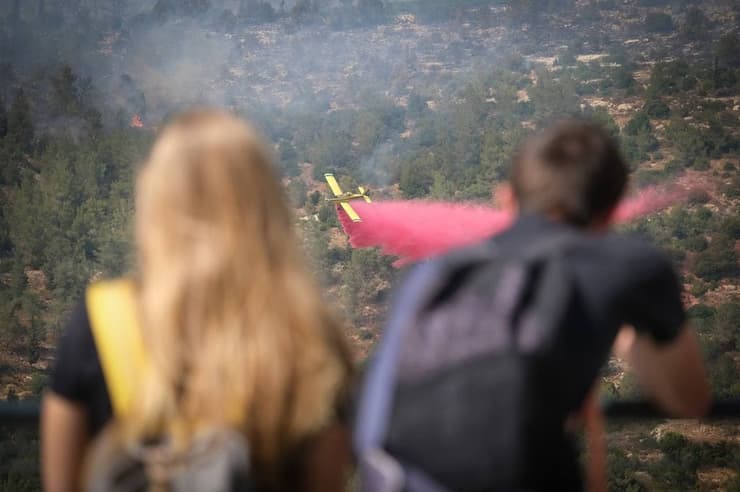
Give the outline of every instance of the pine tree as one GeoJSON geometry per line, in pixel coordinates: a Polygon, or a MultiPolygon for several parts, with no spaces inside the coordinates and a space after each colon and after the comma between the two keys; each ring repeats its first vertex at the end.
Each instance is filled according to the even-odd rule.
{"type": "Polygon", "coordinates": [[[54,89],[54,100],[56,108],[62,114],[76,114],[80,111],[79,104],[79,93],[77,85],[77,77],[71,67],[66,63],[56,71],[51,78],[51,82],[54,89]]]}
{"type": "Polygon", "coordinates": [[[11,106],[7,119],[7,135],[12,143],[18,146],[24,152],[29,153],[33,151],[34,133],[34,127],[31,114],[31,107],[23,89],[19,88],[16,94],[15,100],[11,106]]]}
{"type": "Polygon", "coordinates": [[[8,125],[7,114],[4,102],[0,96],[0,140],[7,134],[8,125]]]}

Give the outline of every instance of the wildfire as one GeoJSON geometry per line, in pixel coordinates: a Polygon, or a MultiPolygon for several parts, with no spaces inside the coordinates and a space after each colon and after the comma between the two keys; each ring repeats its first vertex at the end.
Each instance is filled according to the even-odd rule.
{"type": "Polygon", "coordinates": [[[134,114],[131,119],[130,126],[130,127],[139,128],[143,128],[144,126],[140,116],[138,114],[134,114]]]}

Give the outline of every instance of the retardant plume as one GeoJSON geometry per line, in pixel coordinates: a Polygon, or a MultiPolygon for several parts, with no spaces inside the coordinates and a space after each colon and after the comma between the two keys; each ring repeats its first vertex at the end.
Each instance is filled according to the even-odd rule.
{"type": "Polygon", "coordinates": [[[625,223],[637,218],[662,210],[674,204],[687,201],[692,194],[706,192],[703,185],[695,184],[697,185],[687,185],[681,189],[677,186],[657,187],[648,187],[642,190],[635,195],[627,198],[622,201],[615,212],[614,217],[614,221],[618,223],[625,223]]]}
{"type": "Polygon", "coordinates": [[[395,266],[443,253],[456,247],[468,245],[501,231],[511,222],[511,216],[508,212],[487,207],[456,203],[413,201],[392,201],[367,203],[363,201],[353,201],[352,206],[362,218],[362,222],[353,222],[339,207],[337,213],[353,247],[379,247],[384,254],[400,257],[395,266]]]}
{"type": "MultiPolygon", "coordinates": [[[[434,202],[416,200],[410,201],[391,201],[367,203],[361,200],[354,200],[351,205],[361,217],[362,222],[354,222],[337,206],[337,214],[353,248],[379,247],[383,254],[399,257],[393,265],[398,266],[447,252],[454,248],[473,244],[501,231],[511,223],[513,216],[507,211],[484,206],[460,203],[434,202]]],[[[674,187],[649,187],[624,200],[615,211],[614,220],[620,224],[658,211],[685,200],[698,189],[678,189],[674,187]]]]}

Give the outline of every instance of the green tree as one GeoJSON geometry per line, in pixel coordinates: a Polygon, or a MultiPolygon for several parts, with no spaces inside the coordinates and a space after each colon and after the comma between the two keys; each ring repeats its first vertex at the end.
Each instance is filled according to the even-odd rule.
{"type": "Polygon", "coordinates": [[[71,115],[80,113],[82,108],[80,108],[80,98],[79,89],[77,85],[77,77],[74,73],[70,65],[64,64],[52,74],[51,79],[53,90],[53,103],[58,113],[71,115]]]}
{"type": "Polygon", "coordinates": [[[325,172],[346,169],[351,162],[352,142],[351,136],[348,132],[325,129],[314,142],[309,152],[309,157],[314,166],[314,175],[319,178],[325,172]]]}
{"type": "Polygon", "coordinates": [[[639,463],[636,458],[627,456],[625,452],[618,448],[614,448],[610,447],[607,459],[608,464],[607,468],[608,472],[608,490],[615,490],[629,492],[641,492],[646,489],[634,478],[634,473],[639,467],[639,463]]]}
{"type": "Polygon", "coordinates": [[[717,234],[712,237],[709,247],[698,256],[695,267],[695,274],[706,280],[711,281],[719,280],[723,278],[735,278],[740,272],[738,265],[737,256],[734,250],[735,240],[725,235],[717,234]]]}
{"type": "Polygon", "coordinates": [[[417,92],[413,92],[408,96],[407,109],[407,114],[413,118],[417,118],[421,116],[427,108],[427,104],[423,97],[417,92]]]}
{"type": "Polygon", "coordinates": [[[407,198],[418,198],[426,196],[434,180],[433,175],[436,164],[434,154],[430,152],[422,152],[401,163],[399,186],[407,198]]]}
{"type": "Polygon", "coordinates": [[[672,17],[668,14],[663,12],[652,12],[647,14],[644,24],[647,31],[655,33],[668,33],[674,31],[674,25],[672,17]]]}
{"type": "Polygon", "coordinates": [[[455,188],[453,184],[449,181],[439,172],[433,172],[433,182],[428,197],[437,200],[446,200],[451,198],[454,196],[455,188]]]}
{"type": "Polygon", "coordinates": [[[298,164],[298,154],[294,145],[288,141],[283,141],[279,144],[279,148],[278,152],[280,165],[284,172],[289,176],[297,176],[301,173],[298,164]]]}
{"type": "Polygon", "coordinates": [[[698,128],[680,119],[672,119],[670,123],[666,128],[666,135],[671,142],[676,150],[677,157],[683,165],[700,169],[708,167],[708,159],[710,148],[708,143],[698,128]]]}
{"type": "Polygon", "coordinates": [[[33,149],[35,132],[32,116],[31,106],[23,88],[19,88],[9,111],[7,121],[7,138],[23,152],[27,153],[31,153],[33,149]]]}
{"type": "Polygon", "coordinates": [[[0,97],[0,140],[6,136],[8,128],[8,117],[6,109],[2,97],[0,97]]]}
{"type": "Polygon", "coordinates": [[[302,208],[306,203],[307,199],[307,195],[308,189],[306,183],[302,179],[298,178],[293,178],[288,186],[288,195],[293,205],[298,208],[302,208]]]}
{"type": "Polygon", "coordinates": [[[712,317],[713,325],[713,334],[723,346],[726,351],[735,351],[740,350],[740,304],[737,302],[727,302],[718,306],[712,317]]]}
{"type": "Polygon", "coordinates": [[[681,28],[681,35],[686,39],[691,41],[706,40],[710,33],[710,21],[699,7],[691,5],[687,10],[685,20],[681,28]]]}
{"type": "Polygon", "coordinates": [[[381,118],[377,113],[369,111],[362,111],[358,114],[354,129],[355,142],[357,146],[356,149],[359,155],[369,155],[378,144],[387,136],[387,128],[384,124],[381,118]]]}
{"type": "Polygon", "coordinates": [[[510,126],[498,126],[487,129],[483,139],[481,154],[480,158],[481,162],[479,175],[482,178],[484,187],[488,190],[488,196],[490,196],[490,189],[493,183],[505,180],[508,169],[509,162],[516,146],[523,137],[524,133],[519,124],[513,124],[510,126]]]}
{"type": "Polygon", "coordinates": [[[656,95],[651,95],[646,101],[642,109],[647,116],[658,119],[666,119],[670,117],[670,108],[663,100],[663,99],[656,95]]]}
{"type": "Polygon", "coordinates": [[[617,123],[605,108],[601,107],[597,107],[595,108],[589,108],[584,115],[585,116],[606,130],[609,135],[613,138],[618,138],[620,133],[620,129],[617,123]]]}
{"type": "Polygon", "coordinates": [[[626,64],[621,64],[621,65],[612,69],[610,78],[611,78],[616,88],[629,90],[634,88],[636,84],[633,74],[633,70],[631,66],[626,64]]]}
{"type": "Polygon", "coordinates": [[[695,76],[691,74],[689,64],[682,60],[677,60],[672,62],[666,62],[656,63],[653,67],[649,81],[648,90],[648,97],[659,97],[693,89],[696,85],[697,81],[695,76]]]}
{"type": "Polygon", "coordinates": [[[579,99],[576,90],[577,83],[573,78],[565,75],[559,78],[555,78],[554,74],[546,70],[537,73],[538,78],[537,84],[529,90],[530,99],[534,105],[535,109],[535,116],[541,124],[546,124],[554,120],[563,118],[569,115],[576,115],[580,113],[579,99]]]}
{"type": "Polygon", "coordinates": [[[714,395],[718,398],[733,398],[740,395],[740,383],[737,377],[737,366],[731,354],[727,353],[722,353],[717,360],[710,363],[709,374],[714,395]]]}
{"type": "Polygon", "coordinates": [[[343,283],[345,287],[345,307],[348,319],[352,320],[355,325],[367,320],[364,308],[369,304],[378,302],[379,297],[383,295],[384,289],[378,287],[382,284],[387,283],[392,271],[388,258],[381,255],[376,249],[366,248],[362,249],[352,249],[350,260],[343,273],[343,283]]]}
{"type": "Polygon", "coordinates": [[[731,32],[721,36],[716,46],[715,55],[718,67],[733,68],[740,68],[740,40],[735,32],[731,32]]]}

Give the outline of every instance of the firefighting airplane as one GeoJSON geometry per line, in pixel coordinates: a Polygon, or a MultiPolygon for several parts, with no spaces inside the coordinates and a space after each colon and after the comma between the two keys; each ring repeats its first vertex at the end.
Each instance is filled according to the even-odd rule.
{"type": "Polygon", "coordinates": [[[358,193],[344,192],[343,193],[336,179],[332,173],[325,173],[324,176],[334,196],[333,198],[327,198],[326,201],[339,203],[350,219],[354,222],[361,222],[361,218],[348,202],[351,200],[363,198],[366,202],[370,203],[371,201],[364,187],[358,187],[358,193]]]}

